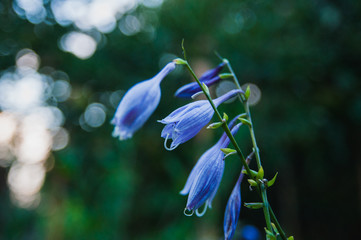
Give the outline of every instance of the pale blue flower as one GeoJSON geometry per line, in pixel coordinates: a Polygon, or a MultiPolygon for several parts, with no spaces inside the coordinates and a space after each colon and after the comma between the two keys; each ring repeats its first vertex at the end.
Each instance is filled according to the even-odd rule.
{"type": "MultiPolygon", "coordinates": [[[[223,68],[225,64],[226,63],[220,63],[216,68],[206,71],[199,79],[200,83],[204,83],[208,86],[210,86],[216,83],[222,79],[218,76],[218,75],[223,68]]],[[[201,89],[196,81],[191,83],[187,84],[178,89],[175,94],[176,97],[185,98],[189,98],[196,93],[201,91],[201,89]]]]}
{"type": "MultiPolygon", "coordinates": [[[[158,121],[166,125],[161,133],[161,137],[165,138],[165,147],[167,150],[171,150],[175,149],[178,145],[187,141],[195,136],[211,119],[214,113],[214,111],[210,103],[206,100],[199,100],[201,101],[196,101],[181,107],[169,114],[165,119],[158,121]],[[172,139],[172,143],[169,149],[166,145],[168,139],[172,139]]],[[[223,95],[213,100],[216,107],[225,101],[231,98],[237,94],[242,92],[242,90],[234,89],[223,95]]]]}
{"type": "Polygon", "coordinates": [[[237,224],[239,217],[241,206],[241,196],[240,185],[242,181],[243,177],[242,171],[237,181],[229,198],[226,208],[224,216],[224,222],[223,226],[224,230],[224,234],[225,240],[229,240],[232,239],[233,235],[234,235],[237,224]]]}
{"type": "MultiPolygon", "coordinates": [[[[186,207],[186,210],[191,212],[195,211],[198,216],[202,216],[205,212],[208,207],[211,208],[211,204],[214,197],[221,181],[224,169],[224,153],[219,149],[225,148],[229,145],[230,141],[225,132],[218,142],[201,156],[197,163],[192,170],[183,189],[180,194],[184,195],[188,194],[188,199],[186,207]],[[205,203],[204,209],[202,213],[199,213],[198,209],[204,204],[205,203]]],[[[236,133],[241,125],[240,123],[233,127],[231,131],[233,136],[236,133]]],[[[232,127],[238,117],[238,116],[229,123],[232,127]]]]}
{"type": "Polygon", "coordinates": [[[176,64],[172,62],[166,65],[157,75],[152,78],[148,80],[143,81],[135,85],[130,89],[127,92],[122,99],[118,106],[114,117],[111,122],[115,127],[113,133],[113,137],[119,137],[120,140],[131,138],[135,131],[142,127],[143,125],[155,110],[159,103],[161,95],[160,87],[160,83],[165,76],[175,69],[176,64]]]}

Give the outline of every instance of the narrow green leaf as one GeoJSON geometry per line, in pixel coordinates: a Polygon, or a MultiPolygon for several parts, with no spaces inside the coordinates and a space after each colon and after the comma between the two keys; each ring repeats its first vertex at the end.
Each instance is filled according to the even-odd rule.
{"type": "Polygon", "coordinates": [[[251,92],[250,87],[248,84],[246,91],[245,90],[245,95],[246,99],[248,99],[250,95],[251,92]]]}
{"type": "Polygon", "coordinates": [[[249,126],[250,128],[252,126],[251,122],[249,120],[242,118],[238,118],[242,123],[249,126]]]}
{"type": "Polygon", "coordinates": [[[217,75],[222,79],[232,78],[233,76],[233,74],[229,73],[225,73],[217,75]]]}
{"type": "Polygon", "coordinates": [[[268,180],[267,187],[271,187],[275,182],[278,174],[278,171],[273,178],[269,181],[268,180]]]}
{"type": "Polygon", "coordinates": [[[277,228],[274,223],[271,223],[271,225],[275,233],[277,234],[280,232],[278,232],[277,228]]]}
{"type": "Polygon", "coordinates": [[[258,180],[259,179],[263,179],[264,175],[264,171],[262,165],[258,172],[256,176],[258,180]]]}
{"type": "MultiPolygon", "coordinates": [[[[250,168],[251,173],[253,176],[252,177],[257,175],[257,171],[251,170],[250,168]]],[[[247,173],[246,169],[245,169],[241,171],[243,172],[243,173],[247,175],[249,174],[247,173]]]]}
{"type": "Polygon", "coordinates": [[[259,202],[254,202],[256,203],[244,203],[244,206],[250,209],[258,209],[263,208],[263,203],[259,202]]]}
{"type": "Polygon", "coordinates": [[[227,120],[229,119],[227,114],[225,113],[223,113],[223,118],[225,121],[229,121],[227,120]]]}
{"type": "Polygon", "coordinates": [[[295,237],[291,236],[286,239],[288,240],[294,240],[294,238],[295,237]]]}
{"type": "Polygon", "coordinates": [[[223,123],[221,122],[217,122],[213,123],[207,126],[207,129],[216,129],[220,127],[220,125],[221,127],[223,123]]]}
{"type": "Polygon", "coordinates": [[[236,150],[229,148],[222,148],[220,149],[223,153],[228,154],[235,152],[236,152],[236,150]]]}

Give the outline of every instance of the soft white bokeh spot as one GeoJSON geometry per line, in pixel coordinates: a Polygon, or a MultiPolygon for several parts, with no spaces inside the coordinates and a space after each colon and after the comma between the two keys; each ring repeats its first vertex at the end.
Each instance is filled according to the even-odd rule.
{"type": "Polygon", "coordinates": [[[73,31],[63,36],[60,41],[60,45],[61,49],[67,52],[69,52],[81,59],[87,59],[91,57],[94,53],[96,49],[97,45],[96,41],[90,36],[86,34],[79,32],[77,32],[73,31]]]}

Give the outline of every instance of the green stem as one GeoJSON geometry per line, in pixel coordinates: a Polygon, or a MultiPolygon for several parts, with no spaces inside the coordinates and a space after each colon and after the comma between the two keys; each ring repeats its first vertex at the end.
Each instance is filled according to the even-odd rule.
{"type": "MultiPolygon", "coordinates": [[[[287,238],[278,221],[273,211],[271,211],[271,208],[267,198],[267,193],[266,188],[263,182],[261,183],[260,184],[260,192],[263,202],[264,206],[263,211],[264,209],[264,214],[267,227],[269,231],[273,232],[271,225],[271,219],[270,221],[271,215],[276,227],[281,235],[282,239],[287,240],[287,238]]],[[[251,124],[249,127],[252,143],[255,154],[257,165],[259,170],[262,166],[260,158],[259,150],[256,139],[254,131],[252,119],[248,103],[246,99],[242,100],[243,106],[247,115],[247,119],[251,124]]],[[[227,59],[223,59],[223,61],[227,66],[229,70],[233,76],[234,82],[238,89],[242,89],[237,78],[228,60],[227,59]]]]}
{"type": "MultiPolygon", "coordinates": [[[[187,60],[185,64],[192,75],[202,90],[215,112],[218,119],[223,123],[222,127],[232,143],[240,158],[244,168],[246,169],[248,175],[251,179],[256,180],[256,177],[252,173],[243,154],[231,132],[226,122],[222,118],[222,117],[214,103],[211,97],[207,91],[203,86],[194,72],[187,60]]],[[[271,217],[283,240],[288,240],[276,217],[268,201],[267,196],[266,188],[263,182],[258,182],[259,186],[258,185],[264,206],[263,208],[267,227],[269,231],[273,232],[271,224],[271,217]]],[[[238,95],[240,99],[244,106],[247,116],[248,121],[252,124],[249,126],[254,152],[255,152],[258,169],[260,169],[262,165],[260,160],[259,149],[257,145],[256,138],[254,132],[253,125],[249,108],[248,104],[246,100],[243,95],[238,95]]],[[[241,89],[238,80],[231,67],[228,60],[224,59],[223,61],[226,63],[234,78],[234,81],[238,89],[241,89]]]]}
{"type": "Polygon", "coordinates": [[[236,151],[240,158],[242,163],[246,170],[248,175],[252,177],[253,176],[251,171],[241,150],[231,132],[226,121],[224,121],[222,117],[209,94],[203,86],[194,72],[187,61],[185,65],[199,85],[202,90],[206,96],[211,105],[215,112],[219,120],[223,123],[222,126],[225,132],[229,138],[235,148],[236,151]]]}
{"type": "Polygon", "coordinates": [[[282,239],[287,240],[287,237],[281,226],[276,217],[270,205],[269,208],[269,209],[272,221],[275,225],[282,239]]]}
{"type": "Polygon", "coordinates": [[[250,123],[251,121],[251,126],[250,124],[249,129],[253,146],[255,153],[256,160],[258,168],[259,170],[262,166],[259,153],[259,149],[257,144],[256,139],[254,132],[253,124],[250,111],[249,108],[248,102],[243,102],[243,105],[245,109],[247,116],[247,121],[248,119],[250,123]]]}
{"type": "Polygon", "coordinates": [[[261,194],[263,202],[263,209],[265,217],[267,228],[269,231],[273,232],[271,222],[270,216],[269,205],[266,192],[265,186],[263,182],[261,183],[260,184],[261,194]]]}

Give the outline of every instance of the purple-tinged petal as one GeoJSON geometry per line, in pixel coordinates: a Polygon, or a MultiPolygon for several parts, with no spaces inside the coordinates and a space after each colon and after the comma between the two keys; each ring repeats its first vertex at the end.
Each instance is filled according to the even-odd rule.
{"type": "Polygon", "coordinates": [[[244,92],[240,89],[234,89],[232,90],[231,90],[223,95],[213,100],[215,105],[218,107],[219,105],[225,101],[226,101],[240,93],[242,93],[244,92]]]}
{"type": "MultiPolygon", "coordinates": [[[[183,98],[191,98],[191,96],[198,92],[202,91],[198,83],[197,82],[193,82],[183,86],[177,90],[174,96],[176,97],[183,98]]],[[[201,82],[205,84],[209,87],[220,81],[222,79],[218,76],[216,76],[211,79],[207,79],[201,82]]]]}
{"type": "MultiPolygon", "coordinates": [[[[224,141],[220,143],[220,148],[226,148],[229,144],[230,143],[230,139],[227,137],[229,136],[227,136],[224,141]]],[[[235,125],[231,130],[232,135],[235,135],[238,131],[240,127],[242,124],[243,123],[239,123],[235,125]]]]}
{"type": "Polygon", "coordinates": [[[166,125],[161,133],[161,137],[173,140],[170,148],[166,148],[169,150],[175,148],[180,144],[185,142],[194,137],[211,119],[214,113],[214,111],[211,106],[209,102],[205,100],[201,100],[186,105],[174,111],[164,119],[159,121],[160,122],[166,125]]]}
{"type": "Polygon", "coordinates": [[[211,79],[217,76],[221,71],[225,65],[225,63],[223,62],[221,63],[215,68],[208,70],[204,73],[202,75],[199,79],[201,82],[204,81],[211,79]]]}
{"type": "Polygon", "coordinates": [[[207,161],[212,158],[214,154],[217,150],[219,148],[217,144],[215,145],[209,149],[204,153],[202,155],[199,159],[196,164],[193,168],[188,178],[184,187],[180,193],[180,194],[184,195],[188,194],[191,187],[195,179],[195,178],[199,171],[205,163],[207,161]]]}
{"type": "Polygon", "coordinates": [[[213,153],[214,152],[211,147],[211,149],[207,150],[199,159],[196,164],[193,168],[187,179],[186,183],[184,187],[181,191],[180,193],[181,195],[185,195],[189,193],[191,187],[194,182],[195,178],[200,169],[203,165],[209,158],[213,153]]]}
{"type": "Polygon", "coordinates": [[[193,183],[188,196],[188,199],[186,208],[190,210],[195,210],[202,206],[213,192],[219,184],[222,178],[224,167],[223,155],[221,151],[217,151],[213,157],[203,164],[195,178],[194,183],[193,183]]]}
{"type": "Polygon", "coordinates": [[[233,237],[239,217],[241,206],[241,198],[240,185],[243,178],[243,173],[241,173],[234,188],[233,189],[228,201],[225,212],[224,219],[224,232],[225,240],[229,240],[233,237]]]}
{"type": "Polygon", "coordinates": [[[117,108],[115,115],[111,122],[115,127],[113,132],[113,136],[117,137],[121,140],[129,138],[143,125],[154,111],[158,105],[160,100],[161,93],[160,88],[160,83],[163,78],[169,73],[175,69],[175,63],[171,62],[164,67],[158,74],[151,79],[141,82],[135,85],[130,89],[129,89],[120,102],[117,108]]]}
{"type": "Polygon", "coordinates": [[[206,100],[202,100],[200,101],[196,101],[183,106],[175,110],[171,113],[165,118],[161,120],[158,120],[158,122],[165,124],[171,123],[172,122],[176,122],[183,118],[185,114],[186,114],[190,111],[196,108],[198,108],[200,107],[207,102],[206,100]]]}
{"type": "MultiPolygon", "coordinates": [[[[206,71],[199,79],[199,81],[204,83],[208,86],[210,86],[216,83],[221,80],[218,76],[218,75],[223,68],[225,64],[226,63],[220,63],[216,68],[206,71]]],[[[201,90],[197,82],[194,82],[187,84],[178,89],[175,94],[176,97],[185,98],[189,98],[193,95],[201,90]]]]}
{"type": "MultiPolygon", "coordinates": [[[[188,198],[187,203],[186,210],[192,211],[196,211],[197,215],[200,216],[205,212],[207,208],[211,206],[212,201],[215,196],[221,181],[223,175],[224,167],[224,160],[223,162],[224,153],[219,149],[227,146],[230,141],[225,141],[221,139],[201,156],[197,163],[192,170],[182,191],[181,192],[182,195],[188,194],[188,198]],[[199,207],[206,203],[203,212],[201,213],[198,212],[199,207]]],[[[233,127],[231,131],[233,135],[237,132],[241,124],[241,123],[233,127]]],[[[230,123],[232,127],[239,116],[236,116],[230,123]]]]}

